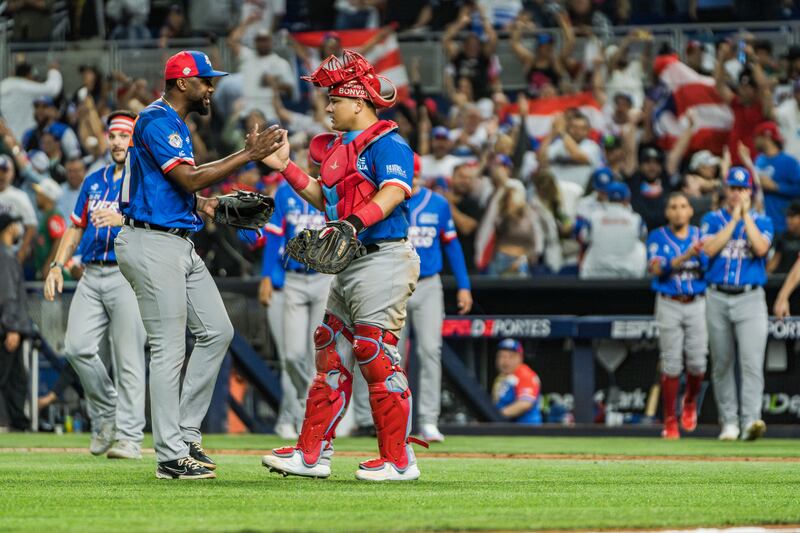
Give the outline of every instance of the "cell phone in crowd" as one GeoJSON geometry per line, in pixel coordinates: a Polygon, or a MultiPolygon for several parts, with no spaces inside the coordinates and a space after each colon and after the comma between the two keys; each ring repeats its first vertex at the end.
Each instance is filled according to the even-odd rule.
{"type": "Polygon", "coordinates": [[[746,49],[746,44],[745,40],[741,39],[738,42],[738,60],[742,65],[746,64],[746,58],[747,60],[746,54],[745,47],[746,49]]]}

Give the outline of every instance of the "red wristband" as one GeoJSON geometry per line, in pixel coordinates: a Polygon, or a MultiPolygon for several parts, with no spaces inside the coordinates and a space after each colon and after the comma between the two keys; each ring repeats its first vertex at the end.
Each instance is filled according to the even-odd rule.
{"type": "Polygon", "coordinates": [[[288,183],[298,192],[303,190],[309,185],[311,178],[298,166],[291,160],[282,172],[282,174],[288,183]]]}
{"type": "MultiPolygon", "coordinates": [[[[364,228],[371,226],[384,219],[384,215],[382,209],[377,203],[371,201],[364,205],[351,215],[351,217],[356,217],[362,224],[364,228]]],[[[360,232],[360,227],[356,229],[360,232]]]]}

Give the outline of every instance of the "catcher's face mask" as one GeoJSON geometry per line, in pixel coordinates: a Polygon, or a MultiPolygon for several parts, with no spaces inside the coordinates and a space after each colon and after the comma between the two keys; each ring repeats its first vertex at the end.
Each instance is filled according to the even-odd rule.
{"type": "Polygon", "coordinates": [[[397,95],[396,88],[387,77],[375,74],[374,68],[363,56],[352,50],[345,50],[342,60],[333,55],[324,60],[316,70],[309,76],[303,76],[302,79],[311,82],[316,86],[329,88],[329,95],[350,98],[358,98],[370,101],[376,108],[384,108],[391,107],[395,102],[397,95]]]}

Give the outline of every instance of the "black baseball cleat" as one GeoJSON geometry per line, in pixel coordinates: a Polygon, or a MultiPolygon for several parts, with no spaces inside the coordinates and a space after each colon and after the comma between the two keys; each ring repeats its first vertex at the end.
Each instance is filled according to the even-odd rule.
{"type": "Polygon", "coordinates": [[[184,458],[159,463],[156,472],[157,479],[176,479],[187,480],[206,479],[217,478],[214,472],[203,466],[191,457],[188,456],[184,458]]]}
{"type": "Polygon", "coordinates": [[[215,462],[207,455],[199,442],[190,442],[186,441],[187,446],[188,445],[191,458],[198,462],[202,466],[210,470],[215,470],[217,466],[215,462]]]}

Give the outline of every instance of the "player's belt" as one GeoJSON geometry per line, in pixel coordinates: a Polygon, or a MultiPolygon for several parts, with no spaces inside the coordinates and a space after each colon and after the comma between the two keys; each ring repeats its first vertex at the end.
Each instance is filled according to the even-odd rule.
{"type": "Polygon", "coordinates": [[[99,266],[103,267],[114,266],[118,266],[118,265],[117,261],[103,260],[91,260],[93,261],[88,261],[84,264],[91,265],[99,266]]]}
{"type": "Polygon", "coordinates": [[[725,285],[711,284],[710,287],[716,291],[720,292],[724,294],[733,295],[737,295],[754,290],[760,286],[756,285],[729,286],[725,285]]]}
{"type": "Polygon", "coordinates": [[[386,243],[403,242],[407,240],[404,236],[403,238],[398,238],[384,239],[378,242],[366,244],[365,246],[367,254],[371,254],[376,252],[380,250],[382,245],[386,243]]]}
{"type": "Polygon", "coordinates": [[[151,223],[135,220],[127,216],[124,216],[123,221],[124,224],[132,227],[163,232],[178,236],[182,238],[186,238],[191,234],[191,230],[180,228],[170,228],[151,223]]]}
{"type": "Polygon", "coordinates": [[[660,296],[663,298],[672,300],[680,303],[687,304],[693,302],[697,299],[703,295],[671,295],[663,293],[660,293],[660,296]]]}

